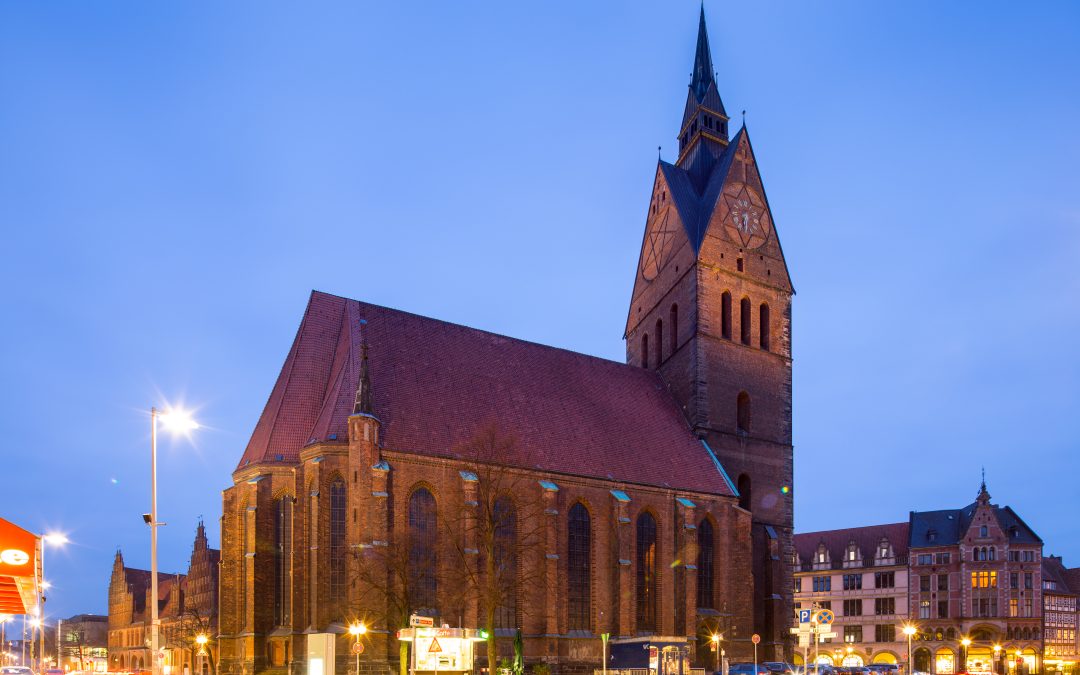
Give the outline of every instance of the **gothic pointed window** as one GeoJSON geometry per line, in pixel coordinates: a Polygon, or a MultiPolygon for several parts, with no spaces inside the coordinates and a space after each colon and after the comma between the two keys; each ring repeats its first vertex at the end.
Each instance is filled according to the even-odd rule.
{"type": "Polygon", "coordinates": [[[291,620],[292,541],[293,497],[286,495],[276,500],[274,519],[274,592],[275,626],[288,626],[291,620]]]}
{"type": "Polygon", "coordinates": [[[654,633],[657,629],[657,595],[659,587],[657,576],[657,524],[651,513],[645,512],[638,516],[636,528],[636,625],[638,633],[654,633]]]}
{"type": "Polygon", "coordinates": [[[331,605],[340,608],[344,607],[346,599],[346,520],[347,509],[346,486],[344,479],[337,475],[331,482],[329,488],[329,526],[329,588],[331,605]]]}
{"type": "Polygon", "coordinates": [[[674,355],[678,345],[678,305],[674,303],[671,307],[669,320],[670,350],[672,356],[674,355]]]}
{"type": "Polygon", "coordinates": [[[647,369],[649,366],[649,337],[647,333],[643,335],[641,345],[641,353],[642,367],[647,369]]]}
{"type": "Polygon", "coordinates": [[[770,350],[770,308],[766,303],[762,303],[759,308],[759,340],[760,348],[767,351],[770,350]]]}
{"type": "Polygon", "coordinates": [[[704,518],[698,526],[698,557],[697,562],[698,574],[698,593],[697,604],[699,608],[715,608],[714,599],[714,558],[715,554],[714,543],[714,531],[710,519],[704,518]]]}
{"type": "Polygon", "coordinates": [[[749,299],[744,297],[740,302],[740,322],[741,342],[745,345],[751,345],[751,303],[749,299]]]}
{"type": "Polygon", "coordinates": [[[748,393],[743,391],[738,394],[736,410],[737,416],[737,432],[741,434],[749,434],[752,420],[751,411],[751,401],[748,393]]]}
{"type": "MultiPolygon", "coordinates": [[[[744,473],[739,476],[737,483],[737,490],[739,494],[739,506],[744,509],[751,510],[752,500],[751,490],[752,491],[751,479],[749,475],[744,473]]],[[[825,562],[827,554],[824,545],[821,545],[818,552],[819,562],[825,562]]]]}
{"type": "Polygon", "coordinates": [[[494,571],[499,582],[492,587],[498,589],[500,598],[495,611],[495,628],[511,629],[516,627],[518,579],[516,544],[517,526],[516,510],[510,497],[502,496],[496,499],[493,506],[494,542],[493,552],[495,559],[494,571]]]}
{"type": "Polygon", "coordinates": [[[409,584],[413,592],[414,610],[435,608],[437,591],[437,555],[436,551],[437,535],[437,521],[435,500],[430,491],[421,486],[411,494],[408,506],[409,578],[409,584]]]}
{"type": "Polygon", "coordinates": [[[655,354],[657,367],[663,362],[663,321],[657,318],[656,325],[656,341],[655,354]]]}
{"type": "Polygon", "coordinates": [[[732,337],[732,297],[729,291],[724,291],[721,297],[721,325],[722,337],[730,340],[732,337]]]}
{"type": "Polygon", "coordinates": [[[570,630],[591,630],[590,614],[591,604],[591,566],[590,562],[591,540],[591,522],[588,510],[582,503],[578,502],[570,510],[568,516],[567,578],[568,582],[568,617],[570,630]]]}

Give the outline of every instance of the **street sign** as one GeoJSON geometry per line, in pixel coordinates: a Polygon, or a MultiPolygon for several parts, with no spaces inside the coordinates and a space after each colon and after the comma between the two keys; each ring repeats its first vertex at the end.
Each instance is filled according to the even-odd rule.
{"type": "Polygon", "coordinates": [[[828,609],[822,609],[815,614],[816,623],[821,624],[832,624],[834,620],[835,616],[832,610],[828,609]]]}
{"type": "Polygon", "coordinates": [[[812,609],[799,609],[799,623],[810,623],[812,616],[812,609]]]}
{"type": "Polygon", "coordinates": [[[409,619],[409,625],[412,627],[434,627],[434,621],[433,617],[422,616],[413,614],[409,619]]]}
{"type": "Polygon", "coordinates": [[[754,645],[756,645],[760,643],[761,639],[760,635],[756,634],[752,634],[751,640],[754,645]]]}
{"type": "Polygon", "coordinates": [[[834,639],[838,637],[838,632],[822,632],[817,634],[819,640],[830,639],[834,639]]]}
{"type": "Polygon", "coordinates": [[[442,648],[437,639],[438,638],[433,638],[428,650],[429,653],[434,653],[443,652],[442,648]]]}
{"type": "Polygon", "coordinates": [[[360,642],[354,642],[351,648],[351,652],[355,655],[363,654],[364,649],[364,645],[360,642]]]}

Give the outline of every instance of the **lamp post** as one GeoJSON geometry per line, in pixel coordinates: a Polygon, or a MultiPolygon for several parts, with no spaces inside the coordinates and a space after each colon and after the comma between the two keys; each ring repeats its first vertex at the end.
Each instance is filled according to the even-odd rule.
{"type": "Polygon", "coordinates": [[[961,645],[963,646],[963,655],[961,664],[963,668],[963,672],[968,672],[968,649],[970,646],[972,641],[968,637],[964,637],[961,641],[961,645]]]}
{"type": "Polygon", "coordinates": [[[714,651],[716,655],[716,672],[720,672],[721,668],[720,661],[721,656],[719,643],[720,641],[720,635],[715,633],[711,637],[711,641],[713,645],[714,651]]]}
{"type": "Polygon", "coordinates": [[[15,619],[10,615],[4,614],[0,616],[0,665],[7,665],[8,653],[7,654],[8,645],[6,639],[6,623],[7,623],[15,619]]]}
{"type": "Polygon", "coordinates": [[[359,675],[360,654],[363,648],[360,641],[362,635],[366,633],[366,625],[362,622],[355,622],[349,625],[349,633],[355,637],[355,642],[353,647],[353,651],[355,655],[356,674],[359,675]]]}
{"type": "Polygon", "coordinates": [[[159,661],[159,637],[160,623],[158,605],[157,528],[164,524],[157,521],[157,428],[159,416],[167,429],[177,433],[187,433],[200,427],[186,412],[175,410],[165,413],[152,406],[151,411],[151,512],[142,516],[151,529],[151,666],[153,675],[161,675],[161,665],[159,661]]]}
{"type": "MultiPolygon", "coordinates": [[[[205,634],[201,633],[196,636],[195,641],[199,646],[197,656],[205,658],[207,657],[206,646],[208,638],[205,634]]],[[[196,675],[202,675],[202,662],[200,659],[199,666],[199,673],[196,675]]]]}
{"type": "Polygon", "coordinates": [[[909,623],[909,624],[904,625],[902,633],[907,637],[908,656],[907,663],[908,675],[914,674],[912,656],[912,644],[913,636],[916,634],[917,630],[915,626],[909,623]]]}
{"type": "Polygon", "coordinates": [[[1000,661],[1002,646],[999,644],[994,644],[993,647],[994,656],[994,660],[993,673],[998,674],[1000,671],[1000,661]]]}

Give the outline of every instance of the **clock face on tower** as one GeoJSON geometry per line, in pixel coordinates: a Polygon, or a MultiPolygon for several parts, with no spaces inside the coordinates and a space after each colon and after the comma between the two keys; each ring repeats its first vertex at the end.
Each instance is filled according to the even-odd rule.
{"type": "Polygon", "coordinates": [[[749,186],[741,184],[731,193],[725,191],[724,198],[728,208],[728,212],[724,225],[729,236],[747,250],[757,249],[767,241],[772,229],[767,206],[763,198],[749,186]]]}
{"type": "Polygon", "coordinates": [[[670,207],[662,210],[655,215],[649,227],[644,244],[641,273],[645,280],[650,281],[657,276],[673,246],[678,224],[677,218],[672,214],[670,207]]]}

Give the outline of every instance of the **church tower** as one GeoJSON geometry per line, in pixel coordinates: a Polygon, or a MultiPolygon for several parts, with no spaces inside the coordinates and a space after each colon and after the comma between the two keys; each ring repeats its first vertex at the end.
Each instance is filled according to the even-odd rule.
{"type": "Polygon", "coordinates": [[[754,630],[762,636],[763,660],[785,658],[784,646],[793,615],[791,570],[793,513],[791,489],[793,476],[792,423],[791,300],[794,292],[746,126],[729,138],[728,117],[719,96],[702,9],[693,72],[678,138],[679,156],[674,164],[658,161],[625,333],[628,364],[656,370],[675,396],[695,433],[709,446],[738,488],[741,506],[753,514],[754,630]]]}

